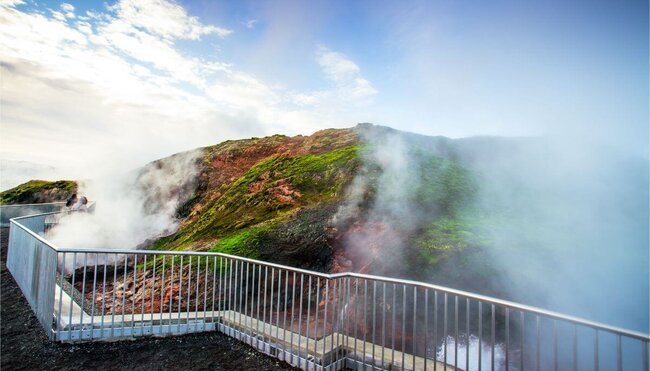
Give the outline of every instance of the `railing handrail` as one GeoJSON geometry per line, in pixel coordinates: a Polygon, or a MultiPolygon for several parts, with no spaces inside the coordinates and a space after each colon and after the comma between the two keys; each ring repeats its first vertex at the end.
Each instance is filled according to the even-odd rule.
{"type": "Polygon", "coordinates": [[[161,255],[206,256],[218,256],[290,271],[328,279],[347,278],[358,278],[383,282],[407,285],[430,289],[487,303],[523,311],[588,327],[595,329],[633,338],[650,343],[650,335],[644,333],[564,314],[536,307],[464,291],[437,285],[416,281],[350,272],[344,272],[331,274],[312,271],[229,254],[214,252],[173,251],[153,250],[107,249],[71,248],[61,248],[48,241],[17,221],[28,218],[39,216],[45,216],[65,212],[65,210],[47,213],[24,216],[10,219],[10,221],[47,246],[57,252],[66,253],[121,254],[161,255]]]}
{"type": "Polygon", "coordinates": [[[51,205],[55,205],[64,204],[67,202],[65,201],[54,201],[56,202],[40,203],[20,204],[8,204],[0,203],[0,207],[23,207],[32,206],[51,205]]]}

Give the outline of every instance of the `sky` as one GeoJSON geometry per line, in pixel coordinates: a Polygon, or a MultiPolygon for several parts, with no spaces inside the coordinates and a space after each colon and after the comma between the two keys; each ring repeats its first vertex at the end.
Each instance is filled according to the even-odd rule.
{"type": "Polygon", "coordinates": [[[424,134],[457,137],[477,135],[529,136],[548,135],[601,143],[648,157],[649,122],[648,1],[640,1],[292,1],[193,1],[139,0],[64,2],[28,0],[0,0],[0,159],[50,169],[78,178],[89,176],[99,168],[136,167],[154,159],[223,140],[275,134],[307,134],[329,127],[350,127],[362,121],[424,134]]]}

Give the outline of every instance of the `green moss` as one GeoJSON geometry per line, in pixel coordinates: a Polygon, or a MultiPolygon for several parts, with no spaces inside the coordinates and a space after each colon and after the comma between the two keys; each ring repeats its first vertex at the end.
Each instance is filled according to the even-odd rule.
{"type": "Polygon", "coordinates": [[[61,201],[66,199],[77,189],[77,183],[69,180],[50,181],[36,180],[32,180],[18,186],[0,193],[0,203],[14,204],[15,203],[28,203],[38,201],[38,194],[49,190],[52,194],[52,200],[47,201],[61,201]]]}
{"type": "Polygon", "coordinates": [[[250,229],[243,230],[227,237],[221,239],[208,251],[212,252],[216,252],[245,257],[256,259],[260,257],[259,250],[260,237],[267,228],[248,228],[250,229]]]}
{"type": "Polygon", "coordinates": [[[270,220],[285,220],[297,209],[303,206],[327,202],[342,196],[342,188],[353,178],[358,163],[357,146],[350,146],[318,155],[288,156],[275,156],[254,166],[230,186],[220,198],[206,208],[199,219],[179,232],[175,244],[184,244],[203,239],[228,236],[236,231],[251,227],[270,220]]]}

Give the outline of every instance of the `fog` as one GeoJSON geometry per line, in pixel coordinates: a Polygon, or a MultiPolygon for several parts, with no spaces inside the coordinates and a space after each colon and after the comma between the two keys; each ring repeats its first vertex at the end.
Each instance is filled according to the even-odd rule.
{"type": "MultiPolygon", "coordinates": [[[[467,244],[481,253],[470,265],[458,266],[455,260],[441,260],[436,267],[449,276],[463,279],[445,282],[455,288],[479,291],[536,306],[640,331],[648,331],[649,272],[648,159],[638,156],[638,150],[628,151],[619,143],[615,146],[581,140],[580,136],[523,138],[481,137],[454,139],[427,137],[376,127],[360,132],[364,145],[361,169],[349,188],[347,199],[333,220],[338,229],[348,228],[342,239],[347,255],[358,262],[352,269],[390,275],[413,274],[405,264],[418,248],[411,244],[427,224],[443,215],[440,205],[418,202],[418,193],[440,191],[417,152],[454,160],[469,172],[476,187],[472,197],[463,202],[459,218],[471,220],[469,233],[474,237],[467,244]],[[495,272],[480,282],[462,282],[478,269],[495,272]]],[[[452,198],[455,203],[461,194],[433,195],[436,200],[452,198]]],[[[444,163],[436,171],[445,172],[444,163]]],[[[466,249],[462,256],[474,254],[466,249]]]]}
{"type": "Polygon", "coordinates": [[[49,232],[48,238],[59,247],[125,249],[134,249],[147,240],[173,233],[178,227],[177,208],[190,197],[194,189],[196,176],[198,169],[197,162],[200,158],[201,150],[195,150],[174,155],[147,165],[139,169],[121,172],[113,171],[80,182],[78,197],[85,196],[92,202],[97,202],[93,213],[78,212],[66,215],[57,226],[49,232]]]}
{"type": "Polygon", "coordinates": [[[648,328],[649,259],[648,160],[627,152],[620,147],[612,148],[602,144],[588,144],[576,137],[548,138],[514,140],[479,138],[467,140],[459,149],[465,163],[478,174],[479,190],[476,206],[481,217],[494,220],[486,232],[491,242],[486,250],[493,266],[501,273],[498,285],[506,289],[514,299],[555,310],[646,332],[648,328]]]}

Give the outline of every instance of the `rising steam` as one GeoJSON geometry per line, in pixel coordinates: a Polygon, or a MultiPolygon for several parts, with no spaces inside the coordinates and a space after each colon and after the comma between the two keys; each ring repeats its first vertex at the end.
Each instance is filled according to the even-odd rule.
{"type": "Polygon", "coordinates": [[[176,216],[176,211],[192,194],[199,169],[198,162],[202,152],[197,150],[178,154],[152,163],[139,170],[120,175],[108,174],[89,180],[81,182],[79,193],[96,202],[95,213],[73,213],[65,217],[59,225],[51,230],[48,238],[57,245],[63,247],[126,249],[132,249],[151,239],[172,233],[178,228],[179,221],[176,216]]]}

